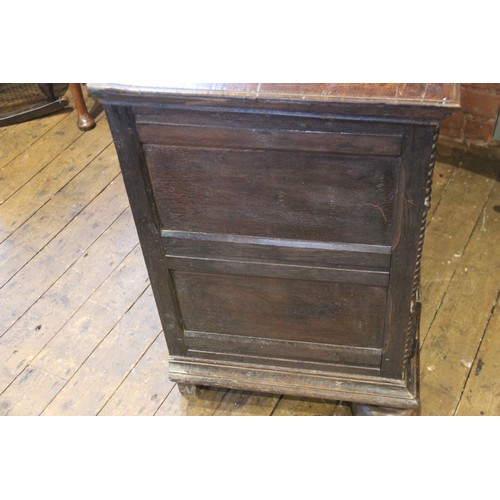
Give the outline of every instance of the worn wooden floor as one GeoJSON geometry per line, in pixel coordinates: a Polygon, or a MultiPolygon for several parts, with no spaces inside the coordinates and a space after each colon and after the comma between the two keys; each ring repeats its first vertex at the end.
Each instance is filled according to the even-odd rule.
{"type": "MultiPolygon", "coordinates": [[[[348,404],[227,390],[205,389],[197,396],[182,397],[167,377],[166,348],[105,117],[100,113],[95,130],[83,134],[77,127],[75,111],[71,111],[0,129],[0,415],[351,415],[348,404]]],[[[478,165],[468,169],[437,163],[431,212],[428,222],[423,264],[423,313],[421,331],[421,394],[423,415],[500,415],[500,307],[498,303],[500,277],[500,190],[497,167],[478,165]]]]}

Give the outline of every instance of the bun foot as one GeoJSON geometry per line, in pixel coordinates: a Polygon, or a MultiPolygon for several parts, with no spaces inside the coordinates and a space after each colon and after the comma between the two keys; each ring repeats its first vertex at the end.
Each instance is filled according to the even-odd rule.
{"type": "Polygon", "coordinates": [[[183,395],[196,395],[197,391],[197,386],[193,384],[179,382],[177,385],[178,385],[179,392],[183,395]]]}
{"type": "Polygon", "coordinates": [[[356,403],[352,403],[352,411],[354,416],[419,416],[419,408],[400,409],[356,403]]]}

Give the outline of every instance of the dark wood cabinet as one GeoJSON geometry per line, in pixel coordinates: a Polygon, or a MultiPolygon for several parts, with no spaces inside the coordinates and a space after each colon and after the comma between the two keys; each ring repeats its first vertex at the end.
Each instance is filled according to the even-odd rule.
{"type": "Polygon", "coordinates": [[[112,131],[169,350],[169,374],[182,390],[192,391],[195,385],[219,386],[294,395],[336,399],[356,403],[356,413],[418,413],[418,366],[419,278],[426,215],[429,203],[439,121],[459,106],[458,86],[445,84],[186,84],[163,89],[110,85],[91,85],[93,95],[103,102],[112,131]]]}

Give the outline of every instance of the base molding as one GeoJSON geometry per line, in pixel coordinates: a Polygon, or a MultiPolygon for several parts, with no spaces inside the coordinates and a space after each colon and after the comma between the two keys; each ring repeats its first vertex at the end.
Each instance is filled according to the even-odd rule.
{"type": "MultiPolygon", "coordinates": [[[[375,376],[315,371],[273,367],[255,364],[238,363],[172,356],[169,362],[169,376],[172,381],[185,385],[211,386],[268,393],[335,400],[396,409],[418,411],[419,405],[414,373],[408,373],[404,380],[394,380],[375,376]]],[[[415,364],[412,360],[408,365],[408,371],[415,371],[415,364]]]]}

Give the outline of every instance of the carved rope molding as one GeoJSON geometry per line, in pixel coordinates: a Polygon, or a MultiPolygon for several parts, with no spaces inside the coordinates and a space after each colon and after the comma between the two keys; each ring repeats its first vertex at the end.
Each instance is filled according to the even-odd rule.
{"type": "Polygon", "coordinates": [[[423,211],[417,248],[416,265],[412,285],[412,298],[410,308],[410,317],[408,325],[405,345],[403,373],[406,373],[408,361],[412,358],[416,351],[419,340],[415,332],[419,325],[418,304],[421,300],[420,295],[420,285],[421,263],[423,251],[424,238],[428,211],[430,207],[432,187],[433,176],[436,158],[436,151],[439,134],[439,127],[435,127],[432,143],[430,159],[428,169],[423,211]]]}

